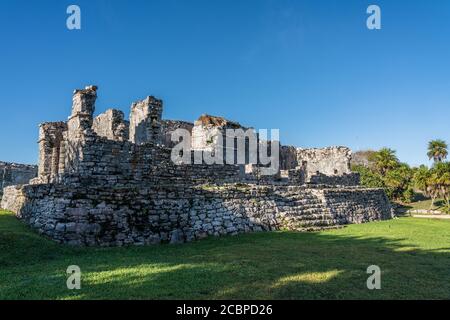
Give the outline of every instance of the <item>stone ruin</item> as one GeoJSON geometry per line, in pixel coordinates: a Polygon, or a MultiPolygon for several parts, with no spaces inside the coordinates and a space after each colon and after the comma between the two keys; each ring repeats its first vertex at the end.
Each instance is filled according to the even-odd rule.
{"type": "Polygon", "coordinates": [[[19,164],[15,163],[4,162],[0,161],[0,201],[3,194],[3,188],[8,186],[26,184],[32,179],[36,177],[38,172],[38,167],[34,165],[19,164]]]}
{"type": "MultiPolygon", "coordinates": [[[[319,230],[349,224],[392,218],[391,206],[383,190],[359,187],[359,177],[350,171],[351,151],[343,146],[320,149],[305,149],[288,146],[280,146],[280,169],[277,175],[266,177],[258,176],[258,167],[250,163],[245,165],[176,164],[170,160],[173,144],[170,134],[180,127],[192,133],[192,150],[210,150],[226,128],[243,128],[240,124],[218,117],[203,115],[194,123],[162,119],[163,102],[151,96],[132,104],[129,121],[125,120],[122,111],[111,109],[93,118],[98,87],[90,86],[82,90],[74,90],[72,112],[67,122],[42,123],[39,128],[39,158],[38,175],[29,184],[5,187],[1,204],[3,208],[14,212],[17,216],[39,232],[59,242],[72,245],[101,246],[143,245],[167,242],[174,243],[190,241],[206,237],[255,231],[284,230],[319,230]]],[[[225,146],[226,152],[234,152],[233,146],[225,146]]]]}

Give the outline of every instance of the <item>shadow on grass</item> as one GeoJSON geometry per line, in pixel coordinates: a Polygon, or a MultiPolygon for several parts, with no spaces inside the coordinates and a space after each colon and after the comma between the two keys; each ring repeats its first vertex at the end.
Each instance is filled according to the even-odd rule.
{"type": "Polygon", "coordinates": [[[379,298],[383,299],[450,298],[450,253],[445,236],[446,228],[450,228],[450,224],[433,223],[429,229],[421,221],[416,225],[407,219],[356,226],[351,229],[317,233],[278,232],[249,234],[232,237],[212,238],[190,244],[118,248],[74,248],[58,245],[35,234],[10,215],[0,215],[0,298],[5,299],[232,299],[372,299],[379,298]],[[79,265],[82,271],[82,290],[69,291],[66,287],[66,267],[72,264],[79,265]],[[371,291],[366,288],[367,268],[371,265],[379,265],[382,271],[382,289],[371,291]],[[430,245],[427,238],[442,232],[441,242],[430,245]],[[424,238],[414,242],[407,236],[421,232],[424,238]],[[444,226],[438,232],[437,226],[444,226]]]}
{"type": "Polygon", "coordinates": [[[434,207],[438,209],[439,210],[440,210],[444,209],[447,205],[446,201],[442,199],[438,199],[440,200],[436,200],[434,204],[434,207]]]}
{"type": "Polygon", "coordinates": [[[409,212],[408,214],[408,210],[411,210],[413,207],[407,204],[405,204],[395,203],[394,205],[395,215],[398,217],[407,217],[412,215],[409,212]]]}

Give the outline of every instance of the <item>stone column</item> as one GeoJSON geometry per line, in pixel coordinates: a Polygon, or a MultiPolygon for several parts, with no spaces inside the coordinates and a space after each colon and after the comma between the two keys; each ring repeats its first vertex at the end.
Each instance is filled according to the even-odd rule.
{"type": "Polygon", "coordinates": [[[162,127],[162,122],[161,120],[162,116],[163,104],[162,100],[157,99],[152,96],[150,96],[143,100],[133,103],[131,107],[130,122],[130,141],[137,144],[140,144],[148,142],[152,142],[158,144],[162,144],[163,140],[162,127]]]}
{"type": "Polygon", "coordinates": [[[63,173],[65,170],[66,152],[66,147],[67,131],[63,132],[63,142],[62,140],[60,144],[59,159],[59,166],[58,171],[59,173],[63,173]]]}
{"type": "Polygon", "coordinates": [[[47,182],[53,179],[59,173],[60,147],[63,142],[64,133],[67,129],[67,124],[63,122],[50,122],[41,124],[39,128],[39,157],[38,176],[43,182],[47,182]]]}
{"type": "Polygon", "coordinates": [[[51,172],[50,177],[51,181],[54,181],[57,176],[59,172],[59,153],[60,149],[59,144],[58,145],[53,147],[52,149],[51,168],[51,172]]]}
{"type": "Polygon", "coordinates": [[[50,139],[47,137],[46,124],[41,124],[39,130],[39,142],[38,140],[39,148],[39,159],[38,172],[38,176],[42,178],[49,176],[51,172],[51,155],[52,157],[50,139]]]}
{"type": "Polygon", "coordinates": [[[89,86],[82,90],[75,90],[73,95],[73,99],[72,112],[69,118],[68,123],[69,139],[84,133],[88,133],[92,131],[93,118],[93,114],[95,110],[95,103],[97,96],[97,86],[89,86]]]}

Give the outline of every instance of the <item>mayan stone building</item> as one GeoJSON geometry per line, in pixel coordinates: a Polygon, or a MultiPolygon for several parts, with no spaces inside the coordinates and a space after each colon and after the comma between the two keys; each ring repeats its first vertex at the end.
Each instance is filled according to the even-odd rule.
{"type": "Polygon", "coordinates": [[[3,188],[8,187],[6,186],[20,185],[29,183],[29,181],[37,176],[38,170],[37,166],[5,162],[0,161],[0,199],[2,198],[3,192],[3,188]]]}
{"type": "MultiPolygon", "coordinates": [[[[151,96],[132,104],[128,122],[121,111],[112,109],[94,117],[97,87],[91,86],[74,91],[71,115],[66,122],[42,123],[39,128],[39,158],[38,175],[27,184],[5,187],[1,207],[15,212],[18,217],[41,233],[59,242],[74,245],[100,246],[142,245],[166,242],[177,243],[206,237],[255,231],[284,230],[318,230],[353,223],[360,223],[393,217],[390,204],[383,190],[359,188],[359,176],[350,171],[351,150],[342,146],[319,149],[306,149],[286,145],[279,148],[280,166],[277,174],[261,177],[258,166],[252,163],[238,164],[175,163],[170,159],[174,145],[171,132],[181,128],[192,134],[192,156],[198,151],[211,151],[220,139],[226,140],[224,136],[227,128],[246,129],[239,124],[219,117],[203,115],[194,123],[162,119],[163,102],[151,96]]],[[[235,145],[224,144],[225,153],[235,151],[235,145]]]]}

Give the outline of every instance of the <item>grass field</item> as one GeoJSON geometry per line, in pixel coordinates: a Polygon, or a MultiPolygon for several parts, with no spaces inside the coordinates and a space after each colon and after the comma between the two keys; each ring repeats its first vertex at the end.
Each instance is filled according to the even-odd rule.
{"type": "Polygon", "coordinates": [[[407,218],[350,226],[344,229],[313,233],[282,232],[247,234],[233,237],[213,238],[186,244],[120,248],[73,248],[56,244],[36,234],[9,213],[0,212],[0,299],[241,299],[381,299],[450,299],[450,221],[407,218]],[[82,290],[68,290],[66,286],[66,268],[70,265],[78,265],[82,271],[82,290]],[[382,273],[382,290],[371,290],[366,288],[367,267],[374,264],[380,266],[382,273]]]}

